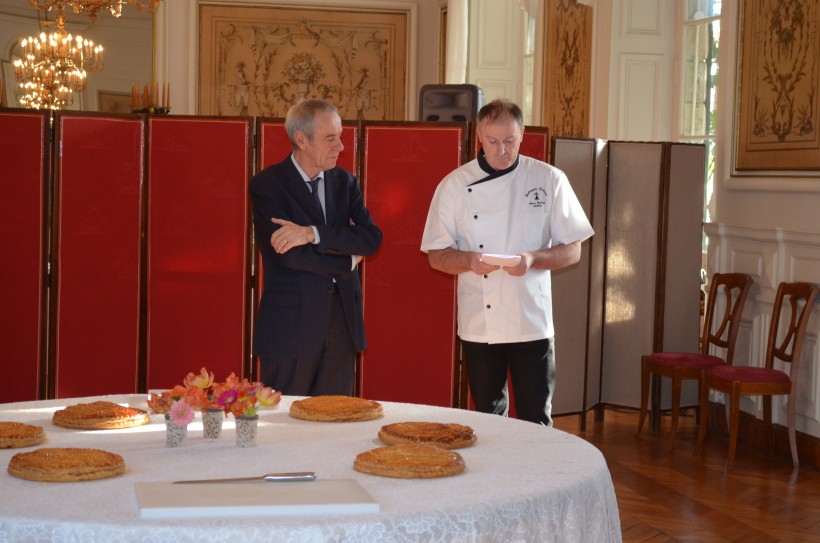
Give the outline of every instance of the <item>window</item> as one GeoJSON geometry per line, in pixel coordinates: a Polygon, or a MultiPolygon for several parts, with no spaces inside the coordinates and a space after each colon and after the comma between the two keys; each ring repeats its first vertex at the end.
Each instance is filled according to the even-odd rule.
{"type": "Polygon", "coordinates": [[[709,221],[707,204],[710,199],[713,189],[715,158],[715,141],[716,97],[718,82],[718,51],[720,32],[720,18],[722,0],[685,0],[686,11],[683,23],[683,63],[681,109],[681,127],[679,137],[681,141],[706,144],[707,160],[704,212],[704,220],[709,221]]]}

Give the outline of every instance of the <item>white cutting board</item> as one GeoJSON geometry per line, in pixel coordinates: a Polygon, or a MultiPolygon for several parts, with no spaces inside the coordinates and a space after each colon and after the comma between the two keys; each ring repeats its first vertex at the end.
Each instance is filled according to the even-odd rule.
{"type": "Polygon", "coordinates": [[[252,516],[359,514],[380,512],[379,505],[366,490],[353,479],[320,480],[308,482],[268,482],[193,484],[175,484],[167,482],[147,482],[135,484],[142,519],[150,519],[204,517],[229,517],[252,516]]]}

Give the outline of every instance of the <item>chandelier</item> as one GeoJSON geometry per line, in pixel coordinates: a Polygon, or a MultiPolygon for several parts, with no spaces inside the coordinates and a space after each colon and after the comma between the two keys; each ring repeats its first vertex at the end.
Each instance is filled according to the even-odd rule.
{"type": "Polygon", "coordinates": [[[79,36],[74,37],[66,32],[63,25],[64,18],[58,17],[57,30],[51,33],[41,32],[39,36],[23,38],[20,43],[22,57],[14,61],[15,76],[18,82],[17,96],[21,106],[36,109],[61,109],[72,104],[74,95],[85,88],[87,74],[101,70],[103,66],[103,47],[79,36]]]}
{"type": "Polygon", "coordinates": [[[103,10],[108,10],[113,17],[121,17],[123,5],[128,4],[135,6],[138,10],[143,11],[152,12],[156,10],[160,0],[28,0],[31,5],[41,10],[50,11],[54,8],[58,14],[58,18],[66,6],[71,6],[76,14],[87,13],[93,22],[96,20],[97,12],[103,10]]]}

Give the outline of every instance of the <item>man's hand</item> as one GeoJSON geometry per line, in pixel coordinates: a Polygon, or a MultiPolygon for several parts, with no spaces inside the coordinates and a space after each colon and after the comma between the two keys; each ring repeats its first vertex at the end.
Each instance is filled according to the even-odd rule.
{"type": "Polygon", "coordinates": [[[503,267],[504,271],[513,276],[521,276],[525,275],[532,265],[534,258],[533,254],[528,252],[524,252],[519,255],[521,258],[519,262],[516,266],[510,267],[503,267]]]}
{"type": "Polygon", "coordinates": [[[475,273],[480,275],[484,275],[500,269],[500,266],[487,264],[481,260],[482,253],[472,252],[469,253],[470,265],[470,270],[475,273]]]}
{"type": "Polygon", "coordinates": [[[272,218],[271,222],[281,226],[271,235],[271,245],[277,253],[283,254],[293,248],[311,243],[314,239],[314,234],[313,229],[309,226],[300,226],[286,220],[276,218],[272,218]]]}

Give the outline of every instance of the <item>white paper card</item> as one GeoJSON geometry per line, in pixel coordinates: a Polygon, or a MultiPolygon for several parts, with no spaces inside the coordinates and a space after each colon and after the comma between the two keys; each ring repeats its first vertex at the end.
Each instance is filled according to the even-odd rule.
{"type": "Polygon", "coordinates": [[[513,267],[519,264],[521,259],[520,255],[487,254],[482,254],[481,259],[484,263],[491,265],[505,267],[513,267]]]}
{"type": "Polygon", "coordinates": [[[353,479],[330,479],[307,482],[271,482],[176,484],[165,482],[147,482],[135,484],[140,510],[140,517],[144,519],[207,517],[273,516],[288,515],[319,515],[379,513],[379,505],[366,490],[353,479]]]}

